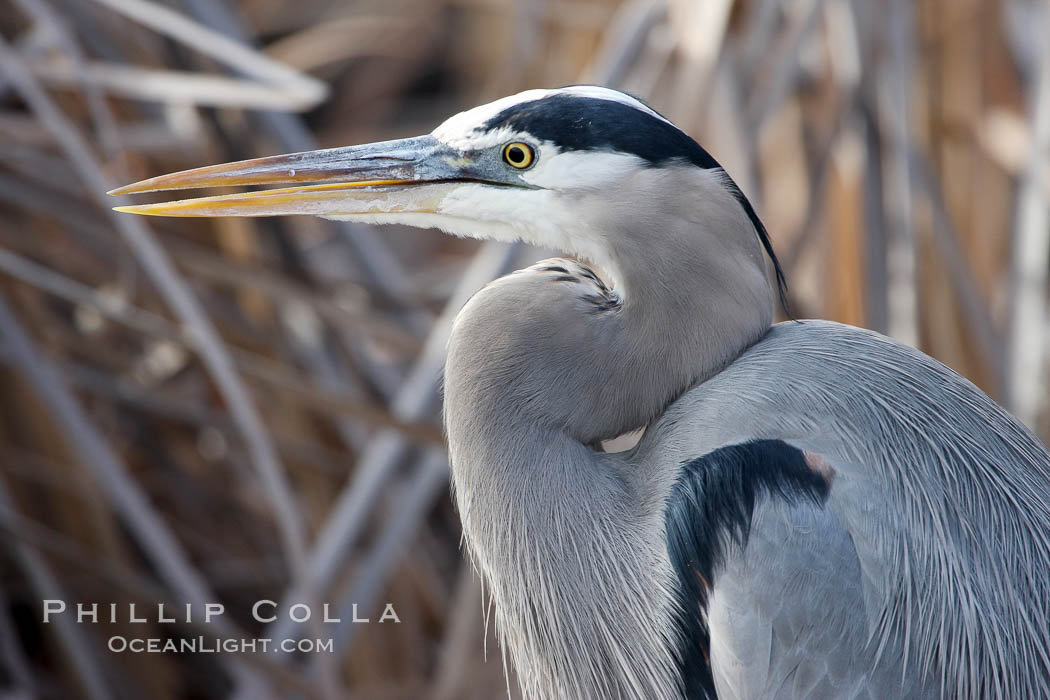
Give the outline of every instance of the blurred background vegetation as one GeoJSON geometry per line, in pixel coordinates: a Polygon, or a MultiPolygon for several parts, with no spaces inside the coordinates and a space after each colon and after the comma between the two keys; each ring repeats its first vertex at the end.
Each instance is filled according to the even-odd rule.
{"type": "Polygon", "coordinates": [[[1050,430],[1044,411],[1047,309],[1050,64],[1048,2],[1026,0],[0,0],[0,688],[11,698],[491,698],[506,695],[501,659],[488,631],[480,586],[460,555],[458,521],[450,503],[439,415],[439,372],[451,318],[468,295],[490,279],[547,253],[394,228],[377,230],[310,219],[147,220],[112,214],[106,189],[145,177],[216,162],[425,133],[453,112],[523,89],[591,81],[641,95],[704,144],[754,200],[785,266],[795,315],[835,319],[892,334],[948,363],[1018,414],[1045,439],[1050,430]],[[333,638],[334,654],[116,654],[105,649],[111,635],[189,638],[199,636],[333,638]],[[155,619],[156,604],[222,602],[228,611],[219,624],[107,624],[40,623],[42,599],[139,605],[155,619]],[[330,605],[342,625],[258,624],[249,613],[259,599],[330,605]],[[394,604],[401,625],[374,623],[386,602],[394,604]],[[370,625],[350,624],[354,605],[370,625]]]}

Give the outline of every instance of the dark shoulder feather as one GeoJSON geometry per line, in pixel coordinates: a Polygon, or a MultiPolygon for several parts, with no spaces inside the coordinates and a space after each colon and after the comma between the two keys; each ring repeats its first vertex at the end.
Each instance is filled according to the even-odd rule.
{"type": "Polygon", "coordinates": [[[716,698],[709,659],[709,633],[706,621],[708,595],[730,543],[746,545],[756,501],[762,496],[792,500],[807,498],[822,503],[828,492],[828,485],[823,476],[809,466],[803,452],[779,440],[759,440],[721,448],[687,463],[672,491],[666,510],[666,529],[670,559],[678,577],[681,610],[679,622],[681,635],[680,667],[686,698],[716,698]]]}

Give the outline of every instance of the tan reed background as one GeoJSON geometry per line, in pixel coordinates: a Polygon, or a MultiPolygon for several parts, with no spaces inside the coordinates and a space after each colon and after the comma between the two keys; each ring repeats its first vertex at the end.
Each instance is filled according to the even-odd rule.
{"type": "Polygon", "coordinates": [[[448,239],[438,233],[336,225],[312,219],[167,221],[113,215],[105,189],[147,176],[227,160],[424,133],[452,112],[529,87],[596,81],[641,95],[700,140],[753,198],[784,261],[796,316],[837,319],[890,333],[944,360],[1015,411],[1045,438],[1048,145],[1050,133],[1050,13],[1047,2],[1028,0],[364,0],[0,0],[0,534],[0,681],[7,698],[493,698],[506,694],[500,658],[489,631],[486,663],[483,594],[458,549],[458,521],[450,504],[439,419],[438,372],[451,313],[483,282],[544,253],[448,239]],[[105,650],[110,636],[293,635],[335,639],[333,654],[118,654],[105,650]],[[224,602],[222,625],[178,624],[40,624],[42,599],[138,604],[224,602]],[[286,626],[265,628],[250,618],[252,601],[352,604],[371,619],[390,601],[402,624],[286,626]]]}

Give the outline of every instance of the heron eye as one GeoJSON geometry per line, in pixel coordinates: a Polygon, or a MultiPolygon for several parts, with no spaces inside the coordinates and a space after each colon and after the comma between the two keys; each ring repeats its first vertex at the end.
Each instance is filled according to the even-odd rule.
{"type": "Polygon", "coordinates": [[[513,142],[506,145],[503,150],[503,159],[511,166],[518,169],[524,169],[529,167],[534,161],[535,156],[533,148],[524,142],[513,142]]]}

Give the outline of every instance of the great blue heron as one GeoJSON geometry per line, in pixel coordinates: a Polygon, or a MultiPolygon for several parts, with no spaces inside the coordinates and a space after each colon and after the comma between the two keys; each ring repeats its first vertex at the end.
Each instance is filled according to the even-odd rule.
{"type": "Polygon", "coordinates": [[[1021,424],[966,380],[926,355],[878,334],[826,321],[772,323],[775,292],[784,283],[766,232],[745,196],[713,158],[684,132],[640,101],[612,89],[576,86],[523,92],[451,117],[428,136],[220,165],[149,179],[114,193],[238,184],[321,183],[308,186],[120,208],[140,215],[195,216],[310,214],[339,219],[433,227],[458,236],[535,243],[587,260],[550,259],[490,283],[462,308],[451,336],[445,375],[445,415],[455,496],[469,549],[495,603],[498,632],[527,698],[978,697],[1050,697],[1050,455],[1021,424]],[[599,441],[648,424],[643,440],[629,452],[610,454],[593,448],[599,441]],[[764,251],[773,262],[777,284],[768,281],[764,251]]]}

